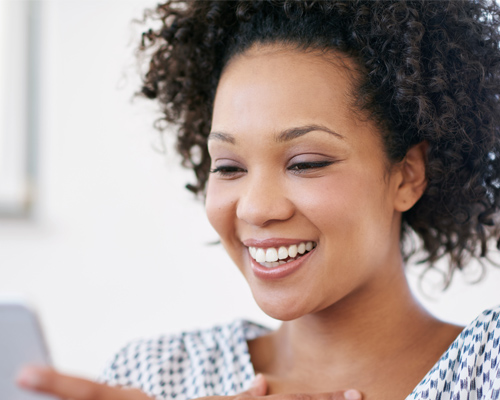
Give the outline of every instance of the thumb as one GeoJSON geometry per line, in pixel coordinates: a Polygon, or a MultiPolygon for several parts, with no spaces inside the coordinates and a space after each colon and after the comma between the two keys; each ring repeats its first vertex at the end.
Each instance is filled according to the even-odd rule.
{"type": "Polygon", "coordinates": [[[252,384],[252,387],[246,391],[240,394],[241,395],[254,396],[265,396],[267,392],[267,382],[263,374],[258,374],[255,378],[252,384]]]}
{"type": "Polygon", "coordinates": [[[352,389],[351,389],[344,392],[344,399],[349,400],[360,400],[362,399],[362,395],[359,391],[352,389]]]}

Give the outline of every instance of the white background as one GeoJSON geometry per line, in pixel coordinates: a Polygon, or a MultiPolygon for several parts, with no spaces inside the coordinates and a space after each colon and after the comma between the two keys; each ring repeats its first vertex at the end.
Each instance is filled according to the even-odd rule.
{"type": "MultiPolygon", "coordinates": [[[[29,221],[0,221],[0,295],[22,294],[30,299],[40,313],[56,366],[64,371],[95,378],[116,350],[133,338],[200,327],[244,317],[275,327],[277,323],[263,314],[254,303],[243,279],[219,246],[207,245],[218,239],[204,216],[203,205],[182,187],[193,178],[189,172],[181,170],[171,146],[165,156],[154,150],[160,146],[159,136],[151,126],[157,116],[155,105],[140,99],[132,101],[132,94],[139,86],[134,55],[142,27],[130,21],[141,17],[143,8],[154,6],[157,1],[43,1],[40,77],[41,81],[41,113],[38,153],[38,192],[35,218],[29,221]]],[[[432,312],[445,319],[465,324],[486,308],[500,303],[500,271],[492,268],[483,283],[471,286],[464,284],[461,275],[444,295],[430,289],[431,298],[417,294],[432,312]]],[[[418,270],[414,270],[411,280],[414,287],[418,270]]]]}

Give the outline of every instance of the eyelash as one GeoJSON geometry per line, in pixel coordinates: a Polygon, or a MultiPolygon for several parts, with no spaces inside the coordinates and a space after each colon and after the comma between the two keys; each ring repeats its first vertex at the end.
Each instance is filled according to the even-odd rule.
{"type": "Polygon", "coordinates": [[[289,170],[294,171],[297,173],[301,173],[301,172],[306,170],[319,168],[326,167],[334,163],[332,162],[334,161],[321,161],[319,162],[301,162],[294,164],[287,168],[289,170]]]}
{"type": "Polygon", "coordinates": [[[216,173],[224,177],[231,176],[239,172],[245,172],[245,170],[241,168],[234,166],[222,166],[212,169],[210,169],[210,173],[216,173]]]}
{"type": "MultiPolygon", "coordinates": [[[[311,169],[322,168],[333,164],[333,161],[323,161],[319,162],[301,162],[294,164],[287,168],[287,170],[292,171],[296,173],[303,173],[311,169]]],[[[234,176],[236,173],[247,172],[242,168],[234,166],[222,166],[210,170],[210,173],[216,173],[223,177],[227,177],[234,176]]]]}

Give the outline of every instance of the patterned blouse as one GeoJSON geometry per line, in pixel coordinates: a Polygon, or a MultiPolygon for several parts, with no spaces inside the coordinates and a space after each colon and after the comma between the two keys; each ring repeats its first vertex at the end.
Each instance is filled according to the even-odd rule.
{"type": "MultiPolygon", "coordinates": [[[[229,324],[218,326],[208,329],[138,340],[130,343],[118,352],[104,372],[100,380],[111,385],[129,386],[139,388],[152,397],[159,399],[174,399],[183,400],[215,395],[234,395],[249,388],[255,376],[246,342],[270,332],[268,329],[247,321],[239,320],[229,324]]],[[[431,399],[436,400],[475,400],[479,399],[500,400],[500,307],[484,312],[464,329],[434,366],[405,400],[431,399]]]]}

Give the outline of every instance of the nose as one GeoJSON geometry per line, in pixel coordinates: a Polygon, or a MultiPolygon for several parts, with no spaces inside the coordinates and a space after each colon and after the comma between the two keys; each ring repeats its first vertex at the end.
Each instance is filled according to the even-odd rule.
{"type": "Polygon", "coordinates": [[[295,210],[293,202],[288,198],[287,194],[286,185],[278,178],[274,178],[268,174],[249,174],[239,197],[236,212],[238,219],[242,220],[251,225],[258,226],[266,226],[273,222],[289,220],[294,214],[295,210]]]}

